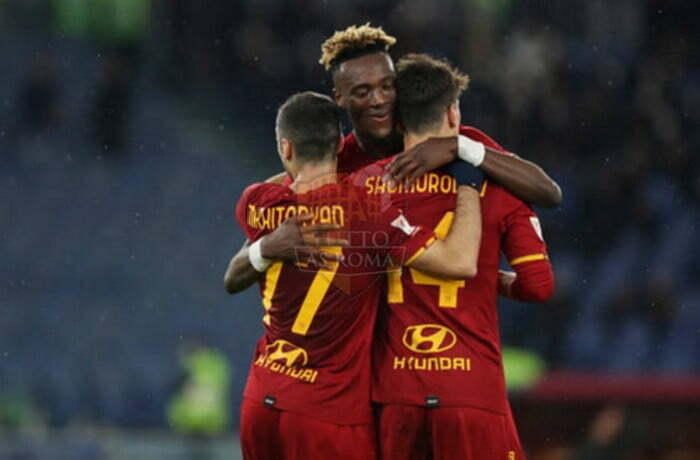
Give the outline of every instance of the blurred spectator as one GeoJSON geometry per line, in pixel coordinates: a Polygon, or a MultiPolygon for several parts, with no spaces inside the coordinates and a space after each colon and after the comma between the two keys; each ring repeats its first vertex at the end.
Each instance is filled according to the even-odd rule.
{"type": "MultiPolygon", "coordinates": [[[[275,172],[264,166],[274,161],[274,109],[291,92],[307,89],[331,92],[331,81],[316,62],[324,37],[350,24],[370,21],[398,37],[394,57],[413,50],[450,57],[473,78],[462,105],[465,122],[484,129],[505,147],[543,165],[563,185],[564,203],[561,209],[540,213],[559,282],[555,298],[543,307],[502,305],[503,344],[535,350],[550,369],[681,374],[700,373],[700,248],[696,237],[700,222],[700,178],[695,154],[700,148],[700,69],[697,59],[700,30],[692,21],[700,10],[696,3],[677,0],[576,0],[560,2],[500,0],[380,1],[262,1],[152,2],[148,0],[37,0],[30,2],[0,2],[4,34],[0,159],[37,150],[50,168],[38,168],[30,161],[0,168],[2,195],[9,205],[0,208],[0,251],[6,283],[0,286],[0,295],[7,304],[0,327],[0,382],[26,387],[53,426],[69,426],[79,415],[106,423],[159,423],[168,382],[178,366],[166,353],[194,321],[231,356],[252,344],[256,337],[247,326],[259,322],[255,308],[226,310],[232,301],[219,291],[220,266],[210,242],[241,243],[230,219],[230,206],[245,185],[275,172]],[[127,169],[75,160],[98,144],[100,151],[130,153],[137,160],[127,169]],[[31,142],[62,130],[71,137],[65,142],[31,142]],[[29,56],[34,56],[29,72],[13,67],[29,56]],[[116,299],[116,305],[101,306],[100,296],[116,299]],[[85,329],[100,331],[93,337],[83,337],[85,329]],[[51,11],[58,33],[48,27],[51,11]],[[119,332],[105,333],[104,322],[119,332]]],[[[237,302],[256,305],[258,293],[252,292],[237,302]]],[[[601,414],[601,426],[616,418],[614,409],[601,414]]]]}
{"type": "Polygon", "coordinates": [[[627,446],[625,445],[624,430],[628,415],[626,409],[617,405],[609,405],[602,408],[595,416],[588,431],[588,435],[586,439],[576,455],[574,460],[622,460],[622,453],[627,446]]]}
{"type": "Polygon", "coordinates": [[[48,52],[39,52],[35,56],[25,81],[19,93],[19,106],[20,132],[29,134],[33,136],[41,136],[57,126],[60,122],[61,116],[59,110],[60,98],[54,60],[48,52]]]}
{"type": "Polygon", "coordinates": [[[133,83],[133,70],[130,66],[130,61],[115,53],[103,57],[101,70],[94,107],[91,115],[94,126],[95,139],[100,150],[106,153],[121,153],[126,145],[131,96],[133,83]]]}

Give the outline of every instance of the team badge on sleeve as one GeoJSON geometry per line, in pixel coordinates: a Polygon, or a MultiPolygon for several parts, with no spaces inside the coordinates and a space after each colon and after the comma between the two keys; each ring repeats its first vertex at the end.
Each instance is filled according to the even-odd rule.
{"type": "Polygon", "coordinates": [[[390,225],[401,230],[407,235],[411,235],[416,231],[416,227],[411,225],[403,214],[400,214],[397,218],[392,221],[390,225]]]}
{"type": "Polygon", "coordinates": [[[541,225],[539,219],[535,216],[531,216],[530,219],[531,224],[536,233],[540,239],[540,240],[544,242],[541,225]]]}

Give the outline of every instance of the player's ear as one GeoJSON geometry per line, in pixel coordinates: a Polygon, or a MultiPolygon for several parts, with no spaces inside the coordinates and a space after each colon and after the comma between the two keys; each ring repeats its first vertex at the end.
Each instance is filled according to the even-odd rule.
{"type": "Polygon", "coordinates": [[[343,88],[347,86],[347,82],[342,78],[336,74],[334,74],[333,79],[334,84],[333,91],[333,98],[336,104],[342,108],[347,110],[347,100],[346,93],[343,88]]]}
{"type": "Polygon", "coordinates": [[[345,109],[344,103],[345,105],[345,99],[343,96],[341,91],[336,87],[334,87],[333,90],[333,98],[336,104],[341,107],[345,109]]]}
{"type": "Polygon", "coordinates": [[[288,162],[292,160],[294,151],[292,142],[285,138],[282,138],[280,142],[280,154],[283,159],[288,162]]]}
{"type": "Polygon", "coordinates": [[[458,102],[448,105],[447,114],[447,119],[449,128],[453,129],[459,126],[461,121],[461,116],[459,107],[458,102]]]}
{"type": "Polygon", "coordinates": [[[341,130],[339,137],[339,138],[336,149],[336,154],[338,154],[343,150],[344,146],[344,138],[341,130]]]}

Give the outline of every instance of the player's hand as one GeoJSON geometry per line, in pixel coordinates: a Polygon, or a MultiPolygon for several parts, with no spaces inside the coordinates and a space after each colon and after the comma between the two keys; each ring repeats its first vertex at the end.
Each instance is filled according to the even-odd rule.
{"type": "Polygon", "coordinates": [[[410,186],[417,178],[428,172],[436,169],[449,163],[457,158],[458,145],[457,136],[451,137],[432,137],[401,153],[387,167],[389,173],[392,177],[394,181],[398,183],[406,181],[406,184],[410,186]]]}
{"type": "Polygon", "coordinates": [[[511,288],[517,277],[516,273],[512,271],[501,270],[499,269],[498,289],[498,293],[502,296],[507,298],[511,298],[511,288]]]}
{"type": "Polygon", "coordinates": [[[324,251],[323,247],[335,246],[340,247],[346,247],[350,243],[345,239],[336,237],[328,233],[341,230],[341,225],[324,223],[310,224],[314,216],[310,214],[301,214],[287,219],[275,230],[263,238],[261,245],[262,256],[268,259],[293,261],[311,264],[320,268],[330,269],[333,262],[342,261],[342,255],[324,251]]]}

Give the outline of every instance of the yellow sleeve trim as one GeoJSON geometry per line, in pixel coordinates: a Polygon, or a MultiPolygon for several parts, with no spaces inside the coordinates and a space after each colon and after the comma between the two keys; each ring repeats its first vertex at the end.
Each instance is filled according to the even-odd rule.
{"type": "Polygon", "coordinates": [[[527,262],[541,260],[545,260],[549,257],[545,254],[541,253],[539,254],[533,254],[519,257],[512,260],[508,263],[512,266],[522,263],[527,262]]]}
{"type": "Polygon", "coordinates": [[[487,188],[488,181],[486,180],[484,180],[480,191],[479,196],[483,198],[485,196],[487,188]]]}
{"type": "Polygon", "coordinates": [[[409,265],[414,261],[435,241],[435,237],[431,237],[424,245],[424,246],[417,250],[403,265],[409,265]]]}

